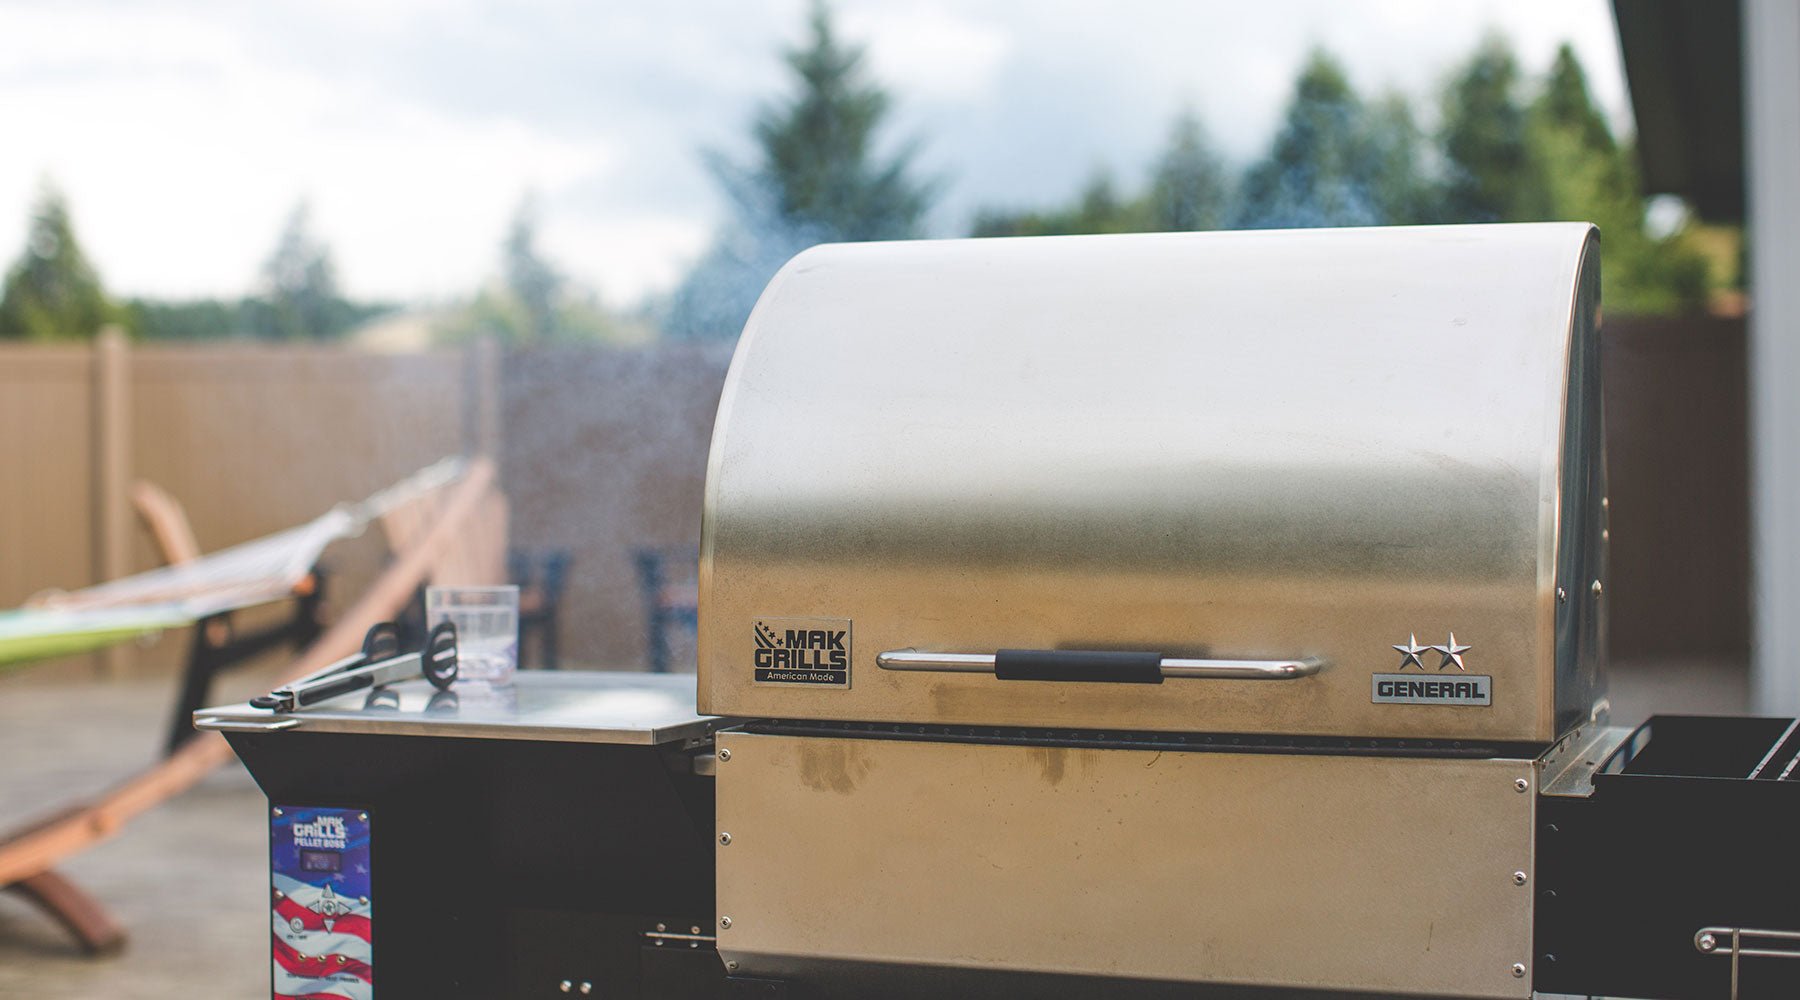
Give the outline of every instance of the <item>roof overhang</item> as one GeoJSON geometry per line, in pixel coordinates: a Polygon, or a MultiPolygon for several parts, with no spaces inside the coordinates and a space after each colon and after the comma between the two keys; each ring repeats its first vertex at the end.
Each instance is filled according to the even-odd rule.
{"type": "Polygon", "coordinates": [[[1646,193],[1679,195],[1687,200],[1701,217],[1713,221],[1741,221],[1745,211],[1741,12],[1739,0],[1701,3],[1690,0],[1612,0],[1615,20],[1637,125],[1637,152],[1646,193]]]}

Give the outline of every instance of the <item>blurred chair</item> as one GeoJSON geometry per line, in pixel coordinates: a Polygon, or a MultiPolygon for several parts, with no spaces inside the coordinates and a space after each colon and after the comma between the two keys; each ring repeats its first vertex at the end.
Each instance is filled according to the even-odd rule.
{"type": "Polygon", "coordinates": [[[519,587],[519,668],[559,669],[560,609],[572,555],[568,549],[554,549],[541,551],[513,548],[508,553],[508,572],[511,582],[519,587]],[[528,651],[535,648],[536,658],[528,658],[528,651]]]}
{"type": "Polygon", "coordinates": [[[647,629],[646,636],[648,665],[651,672],[670,673],[672,657],[672,632],[680,628],[691,635],[697,632],[697,551],[691,547],[650,547],[637,549],[634,553],[641,593],[645,604],[647,629]]]}

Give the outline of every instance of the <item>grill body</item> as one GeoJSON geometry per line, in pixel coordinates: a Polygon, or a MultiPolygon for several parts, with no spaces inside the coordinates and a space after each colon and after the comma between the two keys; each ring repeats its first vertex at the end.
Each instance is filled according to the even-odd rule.
{"type": "Polygon", "coordinates": [[[802,253],[773,280],[748,323],[723,394],[710,458],[700,570],[700,710],[718,714],[777,718],[1420,739],[1545,745],[1589,714],[1600,694],[1603,488],[1597,381],[1598,249],[1589,225],[1542,225],[960,241],[824,246],[802,253]],[[983,657],[1007,650],[1134,652],[1200,662],[1307,665],[1312,672],[1266,683],[1213,675],[1134,685],[1027,670],[1024,684],[961,668],[883,668],[901,656],[983,657]],[[1410,674],[1415,682],[1483,677],[1470,699],[1382,700],[1376,674],[1410,674]],[[842,632],[842,648],[807,648],[805,636],[842,632]],[[1409,660],[1393,647],[1467,647],[1453,658],[1426,648],[1409,660]]]}

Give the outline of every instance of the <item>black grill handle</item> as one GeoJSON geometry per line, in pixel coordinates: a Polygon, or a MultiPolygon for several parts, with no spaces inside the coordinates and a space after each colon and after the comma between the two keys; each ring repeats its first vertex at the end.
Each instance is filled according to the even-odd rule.
{"type": "Polygon", "coordinates": [[[1168,657],[1146,652],[1005,649],[995,654],[926,651],[910,648],[883,651],[876,656],[876,665],[883,670],[914,672],[992,674],[1001,680],[1134,683],[1159,684],[1165,679],[1274,680],[1296,680],[1314,676],[1326,667],[1325,661],[1312,656],[1295,659],[1204,659],[1168,657]]]}
{"type": "Polygon", "coordinates": [[[1002,649],[994,655],[994,676],[1001,680],[1162,684],[1162,654],[1151,652],[1002,649]]]}

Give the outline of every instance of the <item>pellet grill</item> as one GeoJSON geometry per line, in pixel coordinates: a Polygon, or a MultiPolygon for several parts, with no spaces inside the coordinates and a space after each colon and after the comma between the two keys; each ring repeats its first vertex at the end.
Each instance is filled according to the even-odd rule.
{"type": "Polygon", "coordinates": [[[1634,728],[1609,726],[1604,695],[1607,509],[1600,415],[1598,236],[1580,224],[871,243],[809,249],[772,280],[745,329],[720,403],[703,506],[697,679],[525,675],[512,705],[434,710],[420,682],[397,685],[401,703],[266,713],[240,705],[199,713],[201,726],[223,730],[271,797],[277,875],[297,816],[339,815],[367,876],[350,904],[374,925],[363,976],[333,975],[325,928],[278,905],[307,887],[303,873],[275,883],[276,986],[298,953],[318,995],[686,997],[1045,996],[1530,996],[1535,992],[1655,997],[1800,996],[1800,740],[1794,720],[1658,717],[1634,728]]]}

